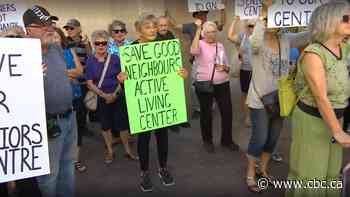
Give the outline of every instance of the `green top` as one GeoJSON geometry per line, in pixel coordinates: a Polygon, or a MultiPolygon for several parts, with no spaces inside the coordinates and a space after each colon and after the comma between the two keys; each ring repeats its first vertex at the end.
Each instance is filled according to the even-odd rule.
{"type": "MultiPolygon", "coordinates": [[[[312,43],[304,50],[304,54],[308,52],[316,54],[319,56],[324,64],[326,74],[328,98],[332,105],[333,109],[339,109],[346,108],[348,103],[348,99],[350,95],[350,87],[349,72],[347,68],[347,57],[350,49],[350,45],[346,44],[341,44],[341,56],[337,57],[327,48],[323,45],[318,43],[312,43]]],[[[297,68],[298,68],[296,77],[295,84],[296,93],[299,94],[307,84],[306,80],[304,77],[303,71],[307,65],[304,64],[301,57],[298,63],[297,68]]],[[[307,88],[300,98],[301,101],[310,106],[317,107],[317,105],[311,90],[307,88]]]]}

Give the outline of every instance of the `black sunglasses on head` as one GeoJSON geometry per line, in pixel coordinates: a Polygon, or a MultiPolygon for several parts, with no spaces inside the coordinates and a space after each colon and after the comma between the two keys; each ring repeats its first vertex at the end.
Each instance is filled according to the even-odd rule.
{"type": "Polygon", "coordinates": [[[112,30],[112,32],[116,34],[121,33],[126,33],[126,29],[115,29],[117,30],[112,30]]]}
{"type": "Polygon", "coordinates": [[[93,43],[95,44],[93,45],[98,46],[105,46],[109,43],[106,41],[97,41],[93,43]]]}
{"type": "Polygon", "coordinates": [[[344,15],[342,18],[342,22],[347,23],[350,21],[350,16],[348,15],[344,15]]]}

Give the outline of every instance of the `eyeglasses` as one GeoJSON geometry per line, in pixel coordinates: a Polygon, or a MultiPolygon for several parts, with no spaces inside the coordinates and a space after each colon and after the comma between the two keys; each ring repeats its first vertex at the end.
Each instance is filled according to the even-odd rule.
{"type": "Polygon", "coordinates": [[[342,22],[347,23],[349,23],[350,19],[350,15],[344,15],[342,18],[342,22]]]}
{"type": "Polygon", "coordinates": [[[4,37],[9,38],[24,38],[22,36],[18,35],[7,35],[4,37]]]}
{"type": "Polygon", "coordinates": [[[116,34],[121,33],[126,33],[126,29],[115,29],[117,30],[112,30],[112,32],[116,34]]]}
{"type": "Polygon", "coordinates": [[[219,31],[206,31],[208,32],[204,32],[207,34],[215,34],[219,31]]]}
{"type": "Polygon", "coordinates": [[[70,30],[71,31],[75,29],[74,27],[66,27],[65,29],[66,31],[70,30]]]}
{"type": "Polygon", "coordinates": [[[105,46],[109,43],[106,41],[97,41],[93,43],[95,44],[93,45],[98,46],[105,46]]]}
{"type": "Polygon", "coordinates": [[[254,28],[256,26],[252,24],[250,24],[246,27],[250,28],[254,28]]]}

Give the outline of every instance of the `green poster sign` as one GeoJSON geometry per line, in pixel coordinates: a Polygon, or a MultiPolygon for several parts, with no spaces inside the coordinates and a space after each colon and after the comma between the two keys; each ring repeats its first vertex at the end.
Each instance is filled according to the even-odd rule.
{"type": "Polygon", "coordinates": [[[181,46],[179,40],[176,39],[172,40],[146,43],[124,46],[120,48],[120,54],[122,70],[128,74],[128,80],[125,81],[125,92],[131,133],[135,134],[182,123],[187,122],[186,99],[185,100],[184,80],[176,73],[182,66],[182,59],[181,46]]]}

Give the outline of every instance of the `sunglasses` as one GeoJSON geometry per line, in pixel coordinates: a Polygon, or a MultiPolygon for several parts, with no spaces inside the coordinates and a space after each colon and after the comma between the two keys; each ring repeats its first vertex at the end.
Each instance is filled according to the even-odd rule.
{"type": "Polygon", "coordinates": [[[105,46],[109,43],[106,41],[97,41],[93,43],[95,44],[93,45],[98,46],[105,46]]]}
{"type": "Polygon", "coordinates": [[[342,22],[347,23],[349,23],[350,19],[350,15],[344,15],[342,18],[342,22]]]}
{"type": "Polygon", "coordinates": [[[254,28],[256,26],[252,24],[250,24],[246,27],[250,28],[254,28]]]}
{"type": "Polygon", "coordinates": [[[126,29],[117,29],[119,30],[115,29],[117,30],[112,30],[112,32],[116,34],[121,33],[126,33],[126,29]]]}
{"type": "Polygon", "coordinates": [[[66,27],[65,29],[66,31],[70,30],[71,31],[75,29],[76,28],[70,27],[66,27]]]}
{"type": "Polygon", "coordinates": [[[4,37],[9,38],[24,38],[22,36],[18,35],[7,35],[4,37]]]}

